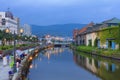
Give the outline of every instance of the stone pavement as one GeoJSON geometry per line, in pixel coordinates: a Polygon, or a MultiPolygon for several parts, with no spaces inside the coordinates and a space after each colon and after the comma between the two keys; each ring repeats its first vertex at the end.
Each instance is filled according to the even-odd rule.
{"type": "MultiPolygon", "coordinates": [[[[3,62],[1,58],[0,61],[0,80],[9,80],[8,70],[9,72],[11,69],[9,65],[3,66],[3,62]]],[[[29,51],[35,50],[33,49],[35,48],[30,48],[32,49],[29,49],[29,51]]],[[[28,50],[25,50],[23,51],[26,53],[28,53],[28,50]]]]}
{"type": "Polygon", "coordinates": [[[10,65],[3,66],[2,59],[0,59],[0,80],[9,80],[8,71],[9,71],[12,69],[8,66],[10,65]]]}

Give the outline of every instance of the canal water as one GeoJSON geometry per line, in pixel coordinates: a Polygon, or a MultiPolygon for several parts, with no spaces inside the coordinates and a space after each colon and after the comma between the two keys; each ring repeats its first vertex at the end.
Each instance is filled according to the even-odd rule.
{"type": "Polygon", "coordinates": [[[99,57],[95,56],[89,55],[85,53],[73,51],[68,48],[50,48],[52,49],[45,50],[38,55],[33,61],[31,65],[30,71],[28,75],[29,80],[120,80],[120,65],[119,61],[116,61],[99,57]]]}

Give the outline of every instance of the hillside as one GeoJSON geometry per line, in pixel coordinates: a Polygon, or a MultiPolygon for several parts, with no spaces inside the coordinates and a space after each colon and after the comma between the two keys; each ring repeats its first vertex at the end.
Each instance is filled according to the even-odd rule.
{"type": "Polygon", "coordinates": [[[41,36],[48,34],[56,36],[61,36],[68,37],[66,36],[72,37],[72,34],[73,30],[77,28],[78,29],[79,29],[85,26],[85,24],[57,24],[55,25],[42,26],[36,25],[31,25],[32,29],[32,33],[36,35],[41,36]]]}

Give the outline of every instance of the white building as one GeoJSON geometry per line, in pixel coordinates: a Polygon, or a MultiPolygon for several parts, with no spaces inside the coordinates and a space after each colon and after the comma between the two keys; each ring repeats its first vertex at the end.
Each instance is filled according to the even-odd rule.
{"type": "Polygon", "coordinates": [[[24,24],[23,27],[24,31],[24,35],[29,36],[31,36],[32,32],[31,34],[31,29],[30,25],[26,24],[24,24]]]}
{"type": "Polygon", "coordinates": [[[0,12],[0,30],[5,30],[3,29],[9,28],[12,34],[13,32],[14,34],[14,30],[16,34],[18,34],[19,24],[19,18],[13,16],[13,14],[9,11],[5,11],[7,12],[0,12]]]}

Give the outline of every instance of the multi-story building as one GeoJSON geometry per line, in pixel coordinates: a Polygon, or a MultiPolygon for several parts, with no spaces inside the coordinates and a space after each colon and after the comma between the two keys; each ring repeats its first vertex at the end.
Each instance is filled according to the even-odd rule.
{"type": "Polygon", "coordinates": [[[31,36],[32,32],[31,34],[31,29],[30,25],[26,24],[24,24],[23,27],[24,31],[24,35],[29,36],[31,36]]]}
{"type": "Polygon", "coordinates": [[[0,30],[6,30],[4,29],[9,28],[11,33],[14,33],[14,30],[16,34],[18,34],[19,24],[19,18],[13,16],[13,14],[9,11],[5,11],[7,12],[0,12],[0,30]]]}

